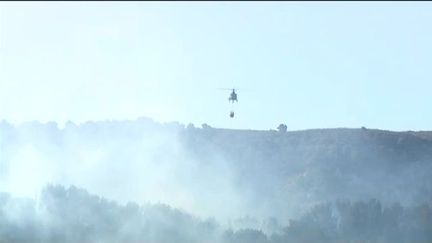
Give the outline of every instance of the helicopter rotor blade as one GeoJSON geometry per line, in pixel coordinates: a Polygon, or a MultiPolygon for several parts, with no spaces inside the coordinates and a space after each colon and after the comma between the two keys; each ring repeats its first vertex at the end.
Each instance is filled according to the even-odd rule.
{"type": "Polygon", "coordinates": [[[218,88],[216,89],[223,90],[232,90],[230,91],[234,90],[238,91],[236,90],[242,90],[243,92],[243,89],[235,88],[218,88]]]}

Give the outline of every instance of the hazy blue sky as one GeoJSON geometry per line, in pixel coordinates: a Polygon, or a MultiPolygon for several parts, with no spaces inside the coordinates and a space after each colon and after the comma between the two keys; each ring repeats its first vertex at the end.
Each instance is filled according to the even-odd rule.
{"type": "Polygon", "coordinates": [[[328,127],[368,127],[396,130],[432,130],[432,2],[164,2],[1,2],[0,9],[0,119],[18,123],[30,120],[63,122],[69,120],[79,123],[89,120],[120,119],[133,119],[144,116],[163,122],[176,121],[186,124],[191,122],[198,126],[204,123],[217,127],[256,129],[274,129],[281,123],[287,124],[289,130],[328,127]],[[239,103],[235,105],[236,117],[231,120],[228,115],[232,106],[227,102],[229,92],[217,89],[239,86],[239,103]]]}

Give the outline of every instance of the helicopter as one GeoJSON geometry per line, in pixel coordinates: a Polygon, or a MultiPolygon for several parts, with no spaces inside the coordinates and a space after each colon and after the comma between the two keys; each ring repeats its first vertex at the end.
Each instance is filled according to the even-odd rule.
{"type": "Polygon", "coordinates": [[[235,88],[229,88],[231,89],[223,88],[219,88],[222,90],[232,90],[232,92],[230,94],[229,99],[228,97],[229,102],[233,103],[235,102],[233,101],[238,102],[236,90],[235,88]]]}
{"type": "Polygon", "coordinates": [[[237,93],[236,95],[235,89],[232,89],[232,91],[229,98],[227,99],[231,102],[233,103],[235,102],[233,101],[238,102],[237,97],[237,93]]]}
{"type": "MultiPolygon", "coordinates": [[[[228,101],[233,104],[234,104],[234,100],[236,102],[238,102],[236,90],[235,88],[230,89],[222,88],[224,90],[232,90],[232,91],[229,96],[228,101]]],[[[229,114],[230,118],[234,118],[235,113],[234,113],[233,109],[229,114]]]]}

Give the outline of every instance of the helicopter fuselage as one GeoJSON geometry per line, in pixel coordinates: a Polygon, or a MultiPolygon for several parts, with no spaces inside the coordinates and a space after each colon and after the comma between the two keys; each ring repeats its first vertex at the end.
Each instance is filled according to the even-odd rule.
{"type": "Polygon", "coordinates": [[[237,97],[237,93],[236,95],[235,91],[234,89],[230,95],[229,100],[230,102],[234,102],[234,101],[238,102],[237,97]]]}

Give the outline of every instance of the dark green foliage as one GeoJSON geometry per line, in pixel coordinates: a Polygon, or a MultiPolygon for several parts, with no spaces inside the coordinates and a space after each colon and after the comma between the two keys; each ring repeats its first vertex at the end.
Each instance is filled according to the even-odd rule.
{"type": "MultiPolygon", "coordinates": [[[[412,207],[403,207],[398,204],[383,206],[378,200],[360,201],[340,201],[333,203],[318,204],[301,217],[293,220],[281,232],[267,235],[259,229],[245,228],[234,231],[230,229],[226,230],[213,219],[202,220],[180,210],[161,204],[141,206],[131,202],[123,206],[91,194],[84,190],[74,187],[67,188],[52,185],[45,188],[38,203],[30,199],[13,198],[4,193],[0,194],[0,242],[105,242],[123,242],[186,243],[200,242],[231,243],[335,243],[349,242],[406,243],[418,242],[425,243],[432,242],[432,209],[431,204],[425,203],[412,207]]],[[[274,218],[268,222],[276,228],[277,223],[274,218]]]]}
{"type": "Polygon", "coordinates": [[[386,242],[391,243],[432,242],[432,212],[431,204],[424,204],[414,207],[408,207],[404,208],[397,204],[383,207],[379,201],[374,199],[366,202],[362,201],[351,202],[347,201],[330,204],[322,204],[315,207],[307,214],[297,220],[291,220],[283,235],[273,236],[274,242],[324,242],[378,242],[382,243],[386,242]]]}
{"type": "Polygon", "coordinates": [[[91,194],[84,190],[73,187],[66,189],[61,186],[48,186],[43,190],[39,204],[31,200],[23,201],[19,199],[12,199],[5,194],[0,197],[0,213],[1,217],[0,222],[0,242],[162,242],[210,242],[218,229],[217,223],[210,219],[203,221],[181,211],[162,204],[141,206],[134,203],[129,203],[123,206],[91,194]]]}

